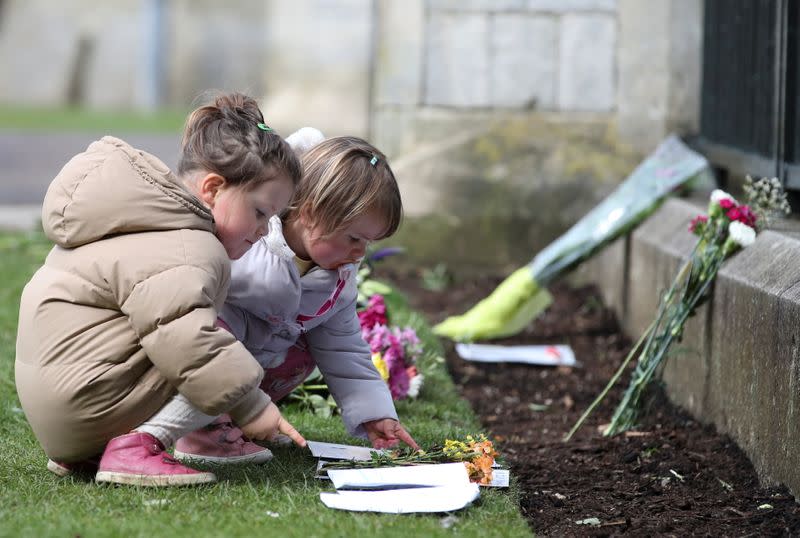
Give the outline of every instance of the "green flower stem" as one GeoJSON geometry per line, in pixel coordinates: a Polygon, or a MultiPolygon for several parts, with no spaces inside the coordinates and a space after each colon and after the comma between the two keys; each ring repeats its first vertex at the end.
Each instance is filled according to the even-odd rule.
{"type": "MultiPolygon", "coordinates": [[[[690,270],[690,280],[684,289],[688,293],[688,297],[684,295],[674,307],[665,327],[659,330],[659,336],[654,339],[659,344],[652,356],[647,348],[641,355],[631,382],[616,410],[608,427],[603,436],[615,435],[633,427],[638,416],[639,402],[644,392],[653,378],[654,374],[663,361],[675,337],[682,333],[685,322],[705,297],[725,257],[720,248],[708,249],[711,255],[702,257],[705,267],[698,276],[699,284],[691,282],[691,275],[695,272],[690,270]]],[[[698,260],[693,256],[676,278],[674,282],[679,282],[685,275],[687,267],[695,266],[698,260]]],[[[660,327],[660,315],[656,325],[660,327]]]]}
{"type": "Polygon", "coordinates": [[[371,460],[343,460],[324,463],[323,470],[331,469],[372,468],[390,466],[406,466],[424,464],[459,462],[470,461],[481,456],[481,451],[467,451],[456,454],[447,453],[440,445],[425,451],[415,451],[409,448],[405,448],[389,452],[371,451],[371,460]]]}
{"type": "MultiPolygon", "coordinates": [[[[687,274],[691,274],[693,255],[684,264],[660,302],[656,317],[650,325],[644,332],[634,347],[629,353],[615,374],[598,397],[592,403],[579,419],[563,440],[568,441],[581,426],[613,386],[617,382],[632,358],[636,355],[638,349],[645,341],[643,350],[639,357],[638,370],[641,366],[643,358],[648,356],[652,347],[656,333],[655,329],[660,326],[669,306],[672,302],[678,287],[687,274]]],[[[695,247],[695,251],[698,247],[699,243],[695,247]]],[[[684,286],[683,294],[686,291],[684,286]]]]}
{"type": "Polygon", "coordinates": [[[595,399],[589,407],[582,415],[569,432],[563,439],[564,442],[569,441],[574,434],[582,425],[588,417],[617,381],[647,336],[650,335],[655,325],[654,320],[644,332],[633,348],[631,350],[617,371],[600,394],[595,399]]]}

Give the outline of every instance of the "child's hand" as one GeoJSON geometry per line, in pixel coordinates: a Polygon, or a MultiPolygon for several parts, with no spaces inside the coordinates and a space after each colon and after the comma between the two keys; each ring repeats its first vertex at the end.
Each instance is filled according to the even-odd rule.
{"type": "Polygon", "coordinates": [[[292,439],[299,447],[306,447],[306,442],[302,435],[287,421],[283,417],[275,404],[270,402],[266,408],[253,420],[240,428],[246,436],[252,439],[261,440],[272,438],[277,433],[281,433],[292,439]]]}
{"type": "Polygon", "coordinates": [[[402,441],[415,450],[420,450],[419,446],[397,420],[387,418],[364,422],[363,425],[374,448],[379,449],[389,448],[397,445],[399,441],[402,441]]]}

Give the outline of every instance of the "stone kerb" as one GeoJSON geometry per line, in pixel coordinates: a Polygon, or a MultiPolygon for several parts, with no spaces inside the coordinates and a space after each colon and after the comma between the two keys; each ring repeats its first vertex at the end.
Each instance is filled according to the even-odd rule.
{"type": "MultiPolygon", "coordinates": [[[[636,340],[655,318],[661,296],[669,289],[681,267],[688,258],[696,242],[696,237],[688,231],[688,222],[704,208],[685,201],[670,199],[632,235],[630,248],[627,317],[624,321],[632,339],[636,340]]],[[[671,399],[694,414],[701,414],[706,391],[705,382],[708,370],[707,356],[708,338],[707,332],[708,318],[708,305],[702,305],[694,316],[687,321],[681,342],[673,345],[664,370],[664,378],[667,382],[667,392],[671,399]]]]}
{"type": "Polygon", "coordinates": [[[785,234],[767,231],[760,235],[756,243],[730,260],[721,270],[716,284],[711,327],[710,380],[707,418],[733,437],[750,458],[760,476],[768,482],[786,483],[797,496],[800,491],[800,431],[797,414],[800,403],[798,388],[798,368],[800,361],[798,346],[798,327],[800,323],[800,241],[785,234]]]}
{"type": "MultiPolygon", "coordinates": [[[[669,398],[702,422],[715,424],[719,430],[729,434],[748,455],[763,482],[786,484],[796,496],[800,493],[800,344],[800,233],[767,231],[760,234],[755,244],[728,260],[718,275],[712,299],[687,322],[682,342],[674,346],[664,371],[664,380],[669,398]]],[[[705,208],[688,200],[670,199],[630,236],[627,257],[617,246],[592,260],[583,271],[593,275],[611,304],[616,304],[618,313],[626,312],[622,322],[632,339],[636,339],[655,316],[659,294],[665,290],[693,248],[696,238],[686,231],[689,220],[705,208]],[[620,292],[619,274],[627,274],[627,281],[620,292]]]]}

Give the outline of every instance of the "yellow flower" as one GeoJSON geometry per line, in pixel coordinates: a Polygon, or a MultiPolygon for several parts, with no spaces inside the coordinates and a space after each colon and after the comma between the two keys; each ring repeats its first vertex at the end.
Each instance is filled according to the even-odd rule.
{"type": "Polygon", "coordinates": [[[463,452],[469,452],[469,449],[466,444],[460,441],[447,439],[445,443],[443,450],[446,455],[452,457],[457,457],[455,458],[463,457],[463,452]]]}
{"type": "Polygon", "coordinates": [[[383,358],[379,352],[372,353],[372,361],[374,365],[380,374],[381,378],[386,382],[389,378],[389,373],[388,366],[383,358]]]}

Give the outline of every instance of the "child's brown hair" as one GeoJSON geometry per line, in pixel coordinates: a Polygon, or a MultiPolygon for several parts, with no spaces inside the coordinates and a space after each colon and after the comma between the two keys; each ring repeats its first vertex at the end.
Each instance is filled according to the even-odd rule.
{"type": "Polygon", "coordinates": [[[218,94],[212,102],[193,111],[187,119],[184,129],[177,172],[180,177],[197,170],[206,170],[220,175],[232,186],[255,186],[270,176],[264,174],[271,169],[285,172],[295,185],[299,182],[302,172],[301,164],[290,146],[273,130],[265,124],[262,113],[254,99],[240,93],[218,94]]]}
{"type": "Polygon", "coordinates": [[[370,211],[376,211],[386,218],[386,228],[379,239],[391,236],[396,232],[402,218],[402,203],[395,177],[384,154],[362,139],[355,137],[344,136],[327,139],[308,150],[302,155],[303,177],[297,187],[287,213],[287,220],[295,220],[302,214],[311,220],[310,225],[320,227],[330,234],[342,229],[358,218],[370,211]]]}

